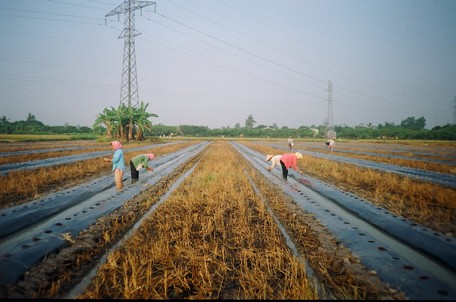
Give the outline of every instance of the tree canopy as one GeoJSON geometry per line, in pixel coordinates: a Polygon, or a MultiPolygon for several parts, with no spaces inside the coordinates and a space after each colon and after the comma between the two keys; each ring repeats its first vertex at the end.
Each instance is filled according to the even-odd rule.
{"type": "MultiPolygon", "coordinates": [[[[48,126],[37,120],[33,114],[29,113],[24,120],[12,122],[5,116],[0,117],[0,134],[76,134],[105,135],[125,141],[134,139],[143,140],[147,137],[171,136],[194,137],[231,137],[286,138],[290,136],[297,138],[318,138],[325,139],[325,125],[301,126],[297,129],[284,126],[280,128],[276,124],[255,126],[256,122],[252,114],[247,115],[244,128],[238,122],[232,127],[226,127],[211,129],[207,126],[195,125],[153,125],[149,118],[159,117],[155,114],[147,112],[148,104],[142,103],[138,108],[129,108],[121,105],[116,109],[112,107],[104,109],[102,113],[97,115],[93,128],[82,126],[74,126],[66,124],[62,126],[48,126]]],[[[370,123],[366,125],[359,125],[352,127],[344,125],[337,125],[333,127],[337,134],[337,138],[346,139],[415,139],[438,140],[456,140],[456,125],[449,124],[435,127],[431,130],[425,129],[426,121],[424,117],[407,117],[398,125],[388,122],[374,126],[370,123]]]]}
{"type": "Polygon", "coordinates": [[[144,140],[144,132],[152,129],[152,123],[148,118],[159,117],[156,114],[147,112],[148,103],[141,102],[138,108],[134,107],[128,107],[122,103],[116,109],[111,106],[111,109],[105,108],[101,114],[98,114],[93,126],[96,131],[100,131],[103,124],[106,128],[106,135],[128,141],[135,139],[138,140],[144,140]]]}

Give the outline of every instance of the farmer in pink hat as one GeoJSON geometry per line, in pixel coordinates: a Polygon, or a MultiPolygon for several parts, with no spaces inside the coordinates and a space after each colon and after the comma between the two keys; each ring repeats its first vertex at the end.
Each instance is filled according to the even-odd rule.
{"type": "Polygon", "coordinates": [[[112,171],[114,171],[114,176],[116,185],[116,189],[119,191],[123,189],[123,184],[122,180],[125,168],[124,158],[124,154],[123,152],[121,143],[118,141],[111,141],[111,146],[114,152],[112,159],[105,157],[104,156],[104,160],[108,162],[112,162],[112,171]]]}
{"type": "Polygon", "coordinates": [[[134,157],[130,160],[130,166],[132,183],[138,180],[139,178],[139,171],[141,168],[145,168],[149,171],[153,171],[153,168],[149,167],[148,164],[149,161],[154,159],[155,158],[154,154],[150,153],[152,154],[141,154],[134,157]]]}

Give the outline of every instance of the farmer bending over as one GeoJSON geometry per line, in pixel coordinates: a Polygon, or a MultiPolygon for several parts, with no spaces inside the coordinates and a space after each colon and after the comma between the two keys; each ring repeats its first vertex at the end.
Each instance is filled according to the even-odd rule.
{"type": "Polygon", "coordinates": [[[282,167],[283,178],[286,182],[287,180],[288,172],[288,168],[292,168],[296,171],[299,171],[297,165],[297,160],[303,158],[303,155],[299,152],[295,152],[297,153],[291,153],[283,154],[280,160],[281,167],[282,167]]]}
{"type": "Polygon", "coordinates": [[[145,168],[149,171],[153,171],[153,168],[149,167],[148,164],[149,161],[154,159],[155,158],[154,154],[141,154],[132,158],[130,161],[131,178],[133,183],[139,179],[139,171],[141,168],[145,168]]]}
{"type": "Polygon", "coordinates": [[[267,155],[266,158],[266,162],[271,161],[271,166],[268,167],[267,170],[270,171],[275,167],[275,165],[280,163],[280,158],[281,160],[282,155],[274,155],[276,156],[271,155],[267,155]]]}

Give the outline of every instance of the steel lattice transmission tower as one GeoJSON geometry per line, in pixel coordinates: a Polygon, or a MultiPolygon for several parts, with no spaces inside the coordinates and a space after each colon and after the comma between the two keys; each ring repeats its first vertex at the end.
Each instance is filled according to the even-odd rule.
{"type": "Polygon", "coordinates": [[[135,42],[135,37],[141,34],[141,33],[135,30],[135,10],[144,8],[144,7],[157,4],[155,1],[146,1],[124,0],[124,2],[107,14],[106,13],[105,18],[116,15],[124,14],[124,24],[125,26],[118,38],[124,38],[124,46],[123,65],[122,76],[121,93],[120,104],[125,103],[130,107],[137,107],[139,103],[138,85],[136,67],[135,42]]]}
{"type": "Polygon", "coordinates": [[[331,81],[329,81],[328,86],[328,99],[327,112],[327,116],[325,126],[325,135],[327,139],[336,137],[336,133],[334,130],[333,122],[332,97],[332,85],[331,81]]]}
{"type": "Polygon", "coordinates": [[[453,111],[454,109],[453,116],[453,125],[456,125],[456,95],[454,98],[454,106],[453,111]]]}

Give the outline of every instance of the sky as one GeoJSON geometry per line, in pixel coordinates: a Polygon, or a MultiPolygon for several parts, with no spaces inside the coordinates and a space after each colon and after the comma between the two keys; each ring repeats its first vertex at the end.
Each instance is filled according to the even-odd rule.
{"type": "MultiPolygon", "coordinates": [[[[338,125],[354,127],[359,125],[398,124],[407,117],[426,118],[426,129],[454,123],[456,104],[456,0],[157,0],[136,2],[150,5],[135,10],[135,29],[140,34],[135,37],[135,58],[139,100],[149,105],[146,110],[159,116],[151,119],[152,124],[206,126],[212,129],[227,127],[244,126],[249,115],[253,116],[256,125],[297,128],[301,126],[338,125]]],[[[124,14],[104,17],[122,4],[124,0],[0,0],[0,116],[12,121],[25,120],[29,113],[48,126],[68,125],[93,126],[97,115],[107,108],[116,108],[120,105],[124,47],[124,39],[120,38],[124,27],[124,14]]]]}

